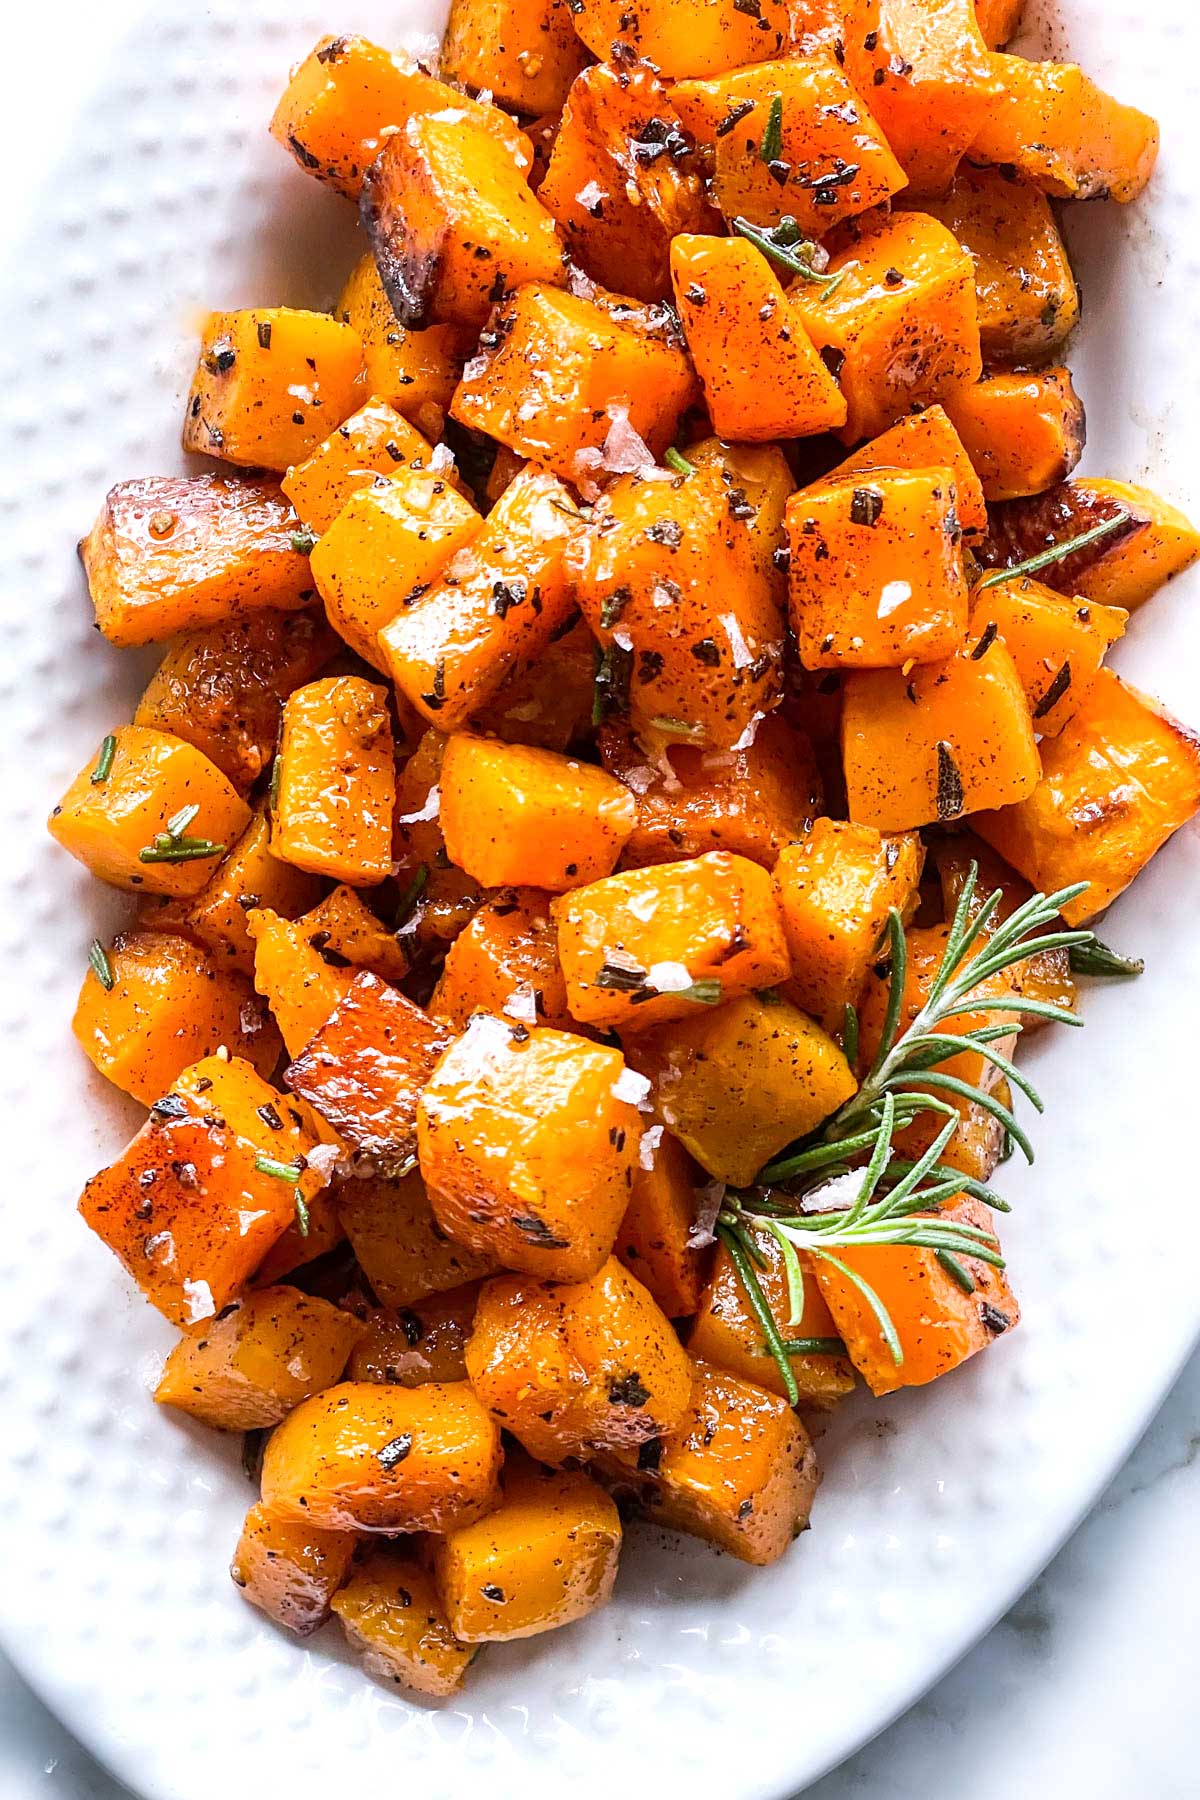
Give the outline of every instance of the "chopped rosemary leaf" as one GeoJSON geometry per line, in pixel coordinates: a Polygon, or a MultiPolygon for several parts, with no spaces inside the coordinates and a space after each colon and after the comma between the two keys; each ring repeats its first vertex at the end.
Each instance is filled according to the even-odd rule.
{"type": "Polygon", "coordinates": [[[166,836],[173,840],[179,839],[186,831],[188,826],[193,823],[199,813],[199,806],[196,802],[180,808],[168,821],[165,830],[166,836]]]}
{"type": "Polygon", "coordinates": [[[1062,560],[1089,546],[1118,528],[1129,526],[1129,514],[1119,513],[1078,536],[1057,543],[1017,564],[993,570],[978,583],[976,592],[1006,581],[1034,574],[1042,569],[1062,560]]]}
{"type": "Polygon", "coordinates": [[[651,718],[650,726],[664,735],[690,740],[703,736],[703,727],[669,716],[664,715],[651,718]]]}
{"type": "Polygon", "coordinates": [[[847,1063],[853,1068],[857,1061],[859,1040],[859,1023],[856,1007],[848,1001],[844,1008],[842,1036],[842,1050],[847,1063]]]}
{"type": "Polygon", "coordinates": [[[281,770],[281,761],[277,752],[272,761],[271,770],[268,787],[268,805],[273,812],[278,805],[281,770]]]}
{"type": "Polygon", "coordinates": [[[254,1166],[257,1171],[269,1175],[293,1185],[297,1184],[303,1171],[303,1162],[285,1163],[260,1152],[255,1158],[254,1166]]]}
{"type": "Polygon", "coordinates": [[[599,727],[611,714],[627,712],[629,704],[629,690],[633,664],[633,653],[618,644],[612,643],[602,649],[597,646],[593,689],[592,724],[599,727]]]}
{"type": "Polygon", "coordinates": [[[703,1005],[718,1005],[723,998],[721,982],[715,978],[702,978],[695,981],[688,987],[678,990],[678,997],[703,1005]]]}
{"type": "Polygon", "coordinates": [[[115,980],[107,952],[99,939],[93,939],[88,952],[88,963],[100,984],[106,991],[112,991],[115,980]]]}
{"type": "Polygon", "coordinates": [[[818,252],[817,243],[803,236],[794,218],[786,216],[773,228],[759,227],[740,215],[732,221],[733,230],[745,238],[763,254],[791,273],[823,286],[829,291],[842,279],[841,274],[830,275],[817,268],[814,260],[818,252]]]}
{"type": "Polygon", "coordinates": [[[781,93],[774,93],[770,101],[767,122],[762,135],[759,154],[763,163],[770,164],[780,160],[782,153],[782,135],[783,101],[781,93]]]}
{"type": "Polygon", "coordinates": [[[295,1209],[297,1230],[302,1237],[307,1238],[310,1230],[310,1214],[307,1201],[297,1187],[295,1198],[295,1209]]]}
{"type": "Polygon", "coordinates": [[[664,453],[664,465],[676,473],[683,476],[691,476],[695,471],[694,465],[685,458],[677,448],[671,447],[664,453]]]}
{"type": "Polygon", "coordinates": [[[937,1262],[962,1290],[965,1294],[973,1294],[976,1289],[976,1284],[969,1272],[952,1253],[944,1249],[940,1249],[935,1252],[937,1262]]]}
{"type": "Polygon", "coordinates": [[[208,840],[182,837],[177,839],[166,838],[165,834],[156,839],[153,845],[142,848],[139,852],[139,861],[146,864],[181,862],[209,858],[222,854],[227,846],[223,843],[213,843],[208,840]]]}
{"type": "Polygon", "coordinates": [[[290,543],[292,550],[298,554],[309,555],[316,546],[317,539],[311,531],[304,529],[291,535],[290,543]]]}
{"type": "Polygon", "coordinates": [[[846,1346],[843,1340],[837,1337],[810,1337],[783,1340],[783,1349],[789,1357],[811,1355],[842,1356],[846,1354],[846,1346]]]}
{"type": "Polygon", "coordinates": [[[1069,950],[1069,964],[1072,974],[1105,978],[1124,978],[1137,976],[1144,972],[1144,959],[1124,957],[1092,935],[1091,942],[1072,945],[1069,950]]]}
{"type": "Polygon", "coordinates": [[[108,779],[113,763],[117,741],[115,735],[110,733],[103,739],[96,764],[90,776],[91,785],[101,785],[108,779]]]}
{"type": "Polygon", "coordinates": [[[394,930],[399,930],[409,922],[419,902],[421,896],[428,882],[430,872],[427,864],[423,863],[418,866],[401,896],[396,910],[394,930]]]}

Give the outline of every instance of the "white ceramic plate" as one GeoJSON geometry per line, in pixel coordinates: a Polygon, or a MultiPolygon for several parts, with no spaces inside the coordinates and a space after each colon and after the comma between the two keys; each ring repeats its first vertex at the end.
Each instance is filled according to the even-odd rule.
{"type": "MultiPolygon", "coordinates": [[[[0,585],[5,607],[0,725],[4,735],[1,1092],[9,1109],[0,1268],[0,1508],[7,1550],[0,1602],[4,1646],[68,1722],[128,1783],[157,1800],[206,1800],[285,1787],[291,1800],[396,1786],[449,1800],[482,1776],[493,1800],[530,1800],[683,1782],[695,1800],[766,1800],[806,1783],[873,1733],[942,1672],[1031,1579],[1122,1457],[1180,1363],[1197,1330],[1194,1162],[1197,836],[1182,832],[1111,915],[1105,935],[1149,961],[1141,982],[1087,996],[1088,1032],[1039,1043],[1030,1058],[1049,1105],[1035,1170],[1004,1174],[1016,1210],[1004,1233],[1025,1315],[1021,1330],[933,1390],[847,1408],[828,1435],[814,1529],[767,1574],[639,1527],[630,1534],[615,1602],[605,1613],[551,1638],[488,1652],[461,1701],[415,1706],[365,1681],[330,1631],[306,1649],[285,1640],[240,1601],[224,1570],[250,1493],[235,1448],[154,1408],[146,1384],[171,1335],[74,1215],[77,1190],[137,1122],[73,1049],[67,1026],[89,939],[121,909],[43,838],[44,813],[111,723],[127,716],[142,670],[95,636],[72,548],[113,480],[180,467],[177,433],[198,315],[210,305],[329,303],[354,255],[353,211],[300,175],[266,135],[267,116],[290,62],[325,29],[358,29],[385,40],[438,23],[436,1],[222,0],[212,5],[114,3],[138,28],[104,47],[63,117],[60,93],[26,94],[28,225],[4,272],[10,319],[0,338],[0,585]]],[[[1146,480],[1180,502],[1200,502],[1200,265],[1194,151],[1200,41],[1188,0],[1064,0],[1034,38],[1162,117],[1166,152],[1150,196],[1135,209],[1077,209],[1071,217],[1087,317],[1073,357],[1089,413],[1088,469],[1146,480]]],[[[1118,667],[1200,722],[1200,576],[1190,575],[1146,607],[1117,653],[1118,667]]],[[[52,6],[38,17],[47,45],[22,65],[26,83],[52,80],[54,32],[71,32],[71,9],[52,6]]]]}

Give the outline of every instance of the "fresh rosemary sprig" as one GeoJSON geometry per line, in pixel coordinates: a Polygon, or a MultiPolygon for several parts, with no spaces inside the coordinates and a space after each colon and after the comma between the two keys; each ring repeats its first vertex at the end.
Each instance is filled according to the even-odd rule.
{"type": "Polygon", "coordinates": [[[1042,569],[1062,560],[1098,541],[1119,527],[1129,525],[1128,514],[1119,513],[1071,539],[1064,540],[1012,566],[995,569],[979,581],[976,591],[981,591],[1002,582],[1035,574],[1042,569]]]}
{"type": "Polygon", "coordinates": [[[790,273],[825,287],[827,294],[842,280],[842,272],[830,275],[816,265],[819,246],[812,240],[805,238],[796,220],[789,215],[784,217],[775,227],[760,227],[740,215],[732,221],[733,230],[742,236],[769,259],[790,273]]]}
{"type": "MultiPolygon", "coordinates": [[[[1032,898],[1000,921],[1000,890],[977,904],[977,866],[972,863],[960,893],[940,963],[920,1009],[901,1031],[908,951],[901,914],[893,909],[888,920],[889,987],[878,1050],[858,1090],[820,1129],[763,1168],[753,1189],[727,1192],[715,1229],[736,1270],[792,1405],[798,1392],[788,1357],[797,1353],[772,1313],[758,1271],[762,1259],[754,1233],[769,1232],[780,1252],[788,1286],[789,1328],[798,1324],[804,1311],[804,1256],[833,1268],[860,1293],[898,1367],[904,1360],[899,1334],[878,1293],[835,1251],[869,1244],[929,1249],[963,1292],[975,1292],[975,1281],[963,1258],[1004,1268],[997,1239],[989,1229],[940,1210],[964,1193],[999,1211],[1009,1210],[998,1194],[941,1160],[963,1120],[955,1099],[984,1108],[1032,1162],[1033,1146],[1012,1112],[990,1089],[946,1072],[940,1065],[966,1051],[983,1057],[1040,1112],[1042,1099],[998,1043],[1019,1033],[1026,1016],[1079,1025],[1083,1022],[1064,1008],[1014,993],[998,998],[978,997],[979,986],[1035,953],[1063,947],[1076,956],[1094,954],[1094,934],[1062,927],[1061,909],[1085,890],[1086,882],[1032,898]],[[895,1135],[922,1112],[944,1118],[928,1149],[914,1160],[896,1154],[895,1135]],[[962,1016],[1004,1012],[1007,1019],[955,1029],[962,1016]]],[[[843,1037],[856,1048],[858,1015],[848,1007],[843,1037]]]]}
{"type": "Polygon", "coordinates": [[[1137,976],[1144,972],[1144,960],[1124,957],[1093,936],[1090,944],[1078,945],[1069,950],[1069,961],[1071,972],[1077,975],[1105,978],[1125,978],[1137,976]]]}
{"type": "Polygon", "coordinates": [[[214,843],[210,840],[186,835],[188,826],[194,822],[200,809],[196,802],[181,807],[167,822],[165,830],[157,835],[152,844],[139,850],[139,860],[144,863],[158,863],[179,862],[208,858],[223,853],[226,847],[224,843],[214,843]]]}

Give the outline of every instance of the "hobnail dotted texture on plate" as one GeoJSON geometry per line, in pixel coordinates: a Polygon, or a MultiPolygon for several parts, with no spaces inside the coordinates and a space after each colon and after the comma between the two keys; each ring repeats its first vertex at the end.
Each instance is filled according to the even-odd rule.
{"type": "MultiPolygon", "coordinates": [[[[226,0],[203,10],[161,0],[119,46],[66,137],[6,281],[9,323],[0,340],[0,584],[5,606],[0,716],[5,739],[2,1082],[9,1122],[0,1316],[0,1505],[10,1549],[0,1603],[4,1644],[89,1743],[141,1792],[176,1800],[253,1792],[283,1778],[294,1800],[394,1781],[447,1800],[484,1769],[496,1800],[685,1779],[696,1800],[754,1800],[793,1789],[857,1745],[943,1669],[1032,1576],[1105,1478],[1183,1357],[1195,1331],[1191,1007],[1200,965],[1194,906],[1200,851],[1185,831],[1113,912],[1105,934],[1149,961],[1140,983],[1087,994],[1087,1035],[1041,1039],[1029,1056],[1048,1103],[1034,1170],[1003,1172],[1015,1209],[1003,1230],[1025,1316],[1020,1331],[935,1389],[846,1407],[820,1445],[826,1473],[809,1534],[767,1574],[642,1526],[630,1531],[614,1604],[581,1626],[482,1656],[461,1699],[422,1707],[365,1680],[332,1629],[305,1647],[284,1639],[239,1599],[225,1571],[250,1490],[229,1442],[154,1408],[148,1386],[171,1336],[74,1214],[81,1181],[127,1137],[141,1115],[99,1081],[69,1040],[69,1019],[89,940],[125,911],[44,838],[44,814],[111,724],[127,716],[150,658],[112,652],[93,631],[73,548],[113,480],[182,467],[177,434],[199,316],[209,305],[330,303],[356,251],[354,211],[297,172],[264,131],[288,65],[324,31],[352,27],[388,37],[436,24],[434,0],[398,7],[226,0]]],[[[1151,481],[1177,500],[1200,502],[1194,393],[1200,365],[1200,275],[1191,140],[1199,110],[1186,6],[1069,0],[1042,29],[1111,87],[1161,113],[1167,150],[1150,199],[1129,212],[1102,206],[1072,216],[1087,319],[1073,358],[1090,415],[1089,468],[1151,481]]],[[[1116,664],[1200,723],[1196,577],[1186,577],[1136,619],[1116,664]]]]}

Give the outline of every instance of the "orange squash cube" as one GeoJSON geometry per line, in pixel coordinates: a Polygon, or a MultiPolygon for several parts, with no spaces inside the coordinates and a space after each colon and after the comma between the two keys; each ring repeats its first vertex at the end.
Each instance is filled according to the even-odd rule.
{"type": "Polygon", "coordinates": [[[842,1032],[847,1005],[855,1005],[893,908],[906,914],[915,906],[924,857],[924,848],[915,833],[884,837],[876,828],[822,817],[806,837],[782,850],[775,868],[775,884],[793,971],[786,992],[831,1033],[842,1032]]]}
{"type": "Polygon", "coordinates": [[[691,860],[627,871],[565,894],[551,906],[558,930],[559,954],[572,1016],[587,1024],[641,1031],[663,1022],[692,1018],[698,1009],[784,980],[790,969],[769,873],[743,857],[715,851],[691,860]]]}
{"type": "Polygon", "coordinates": [[[490,124],[468,113],[455,96],[453,104],[437,112],[415,115],[386,142],[364,178],[361,209],[383,286],[402,325],[416,329],[439,319],[481,329],[492,306],[509,291],[530,280],[558,284],[564,280],[563,253],[555,221],[531,191],[526,180],[527,163],[497,138],[490,124]]]}
{"type": "Polygon", "coordinates": [[[262,1471],[262,1504],[283,1520],[330,1529],[400,1533],[428,1530],[440,1533],[483,1516],[496,1505],[502,1454],[498,1429],[466,1383],[431,1383],[414,1389],[346,1381],[313,1397],[292,1410],[267,1442],[262,1471]]]}
{"type": "Polygon", "coordinates": [[[1067,598],[1029,577],[1018,577],[975,589],[972,599],[971,626],[977,637],[990,624],[994,624],[1016,664],[1036,728],[1042,738],[1055,737],[1089,697],[1108,649],[1123,635],[1128,615],[1122,609],[1067,598]]]}
{"type": "Polygon", "coordinates": [[[361,1178],[342,1182],[335,1197],[339,1216],[358,1262],[373,1292],[384,1305],[401,1311],[418,1306],[431,1295],[459,1289],[478,1278],[496,1272],[496,1259],[469,1249],[446,1236],[436,1221],[422,1176],[415,1170],[398,1179],[361,1178]]]}
{"type": "Polygon", "coordinates": [[[987,500],[994,503],[1040,494],[1070,475],[1082,455],[1085,439],[1085,411],[1066,368],[994,374],[945,396],[948,411],[979,474],[987,500]]]}
{"type": "Polygon", "coordinates": [[[694,379],[681,346],[619,322],[598,304],[542,282],[528,282],[501,304],[480,341],[480,352],[466,367],[450,409],[457,422],[481,432],[578,486],[599,469],[604,446],[619,425],[623,439],[626,425],[658,455],[672,442],[679,416],[694,395],[694,379]]]}
{"type": "MultiPolygon", "coordinates": [[[[874,1290],[892,1319],[901,1343],[902,1361],[897,1365],[884,1339],[875,1314],[852,1279],[824,1259],[816,1259],[817,1281],[850,1357],[874,1395],[884,1395],[905,1386],[921,1386],[944,1375],[1018,1323],[1020,1310],[1003,1272],[973,1256],[957,1257],[973,1288],[968,1293],[938,1260],[936,1250],[904,1246],[863,1244],[840,1246],[838,1259],[874,1290]]],[[[942,1207],[937,1216],[948,1221],[960,1220],[992,1230],[992,1215],[984,1206],[964,1195],[942,1207]]]]}
{"type": "Polygon", "coordinates": [[[685,1414],[691,1383],[690,1364],[671,1326],[643,1286],[612,1257],[589,1278],[575,1283],[540,1282],[527,1276],[501,1275],[483,1284],[465,1357],[473,1389],[497,1421],[540,1461],[554,1464],[601,1449],[635,1448],[675,1428],[685,1414]]]}
{"type": "Polygon", "coordinates": [[[207,756],[243,794],[256,782],[274,753],[283,701],[296,688],[317,676],[338,649],[338,640],[317,614],[264,611],[185,634],[172,644],[141,696],[133,722],[183,739],[207,756]]]}
{"type": "Polygon", "coordinates": [[[1200,736],[1108,670],[1101,669],[1083,705],[1058,735],[1043,744],[1043,777],[1027,797],[998,811],[982,813],[973,823],[981,836],[1037,888],[1049,892],[1084,879],[1089,889],[1062,909],[1064,918],[1073,926],[1103,911],[1136,876],[1173,833],[1200,808],[1200,736]]]}
{"type": "Polygon", "coordinates": [[[409,971],[409,958],[394,932],[386,927],[356,890],[343,884],[333,889],[300,920],[308,945],[327,963],[336,968],[350,966],[353,971],[368,970],[388,983],[399,983],[409,971]]]}
{"type": "Polygon", "coordinates": [[[352,675],[310,683],[289,696],[283,711],[276,789],[272,800],[272,852],[302,869],[356,885],[375,885],[391,874],[393,818],[396,792],[392,737],[386,690],[352,675]]]}
{"type": "Polygon", "coordinates": [[[643,1510],[654,1523],[705,1539],[744,1562],[762,1566],[775,1562],[807,1525],[819,1477],[814,1450],[805,1428],[783,1398],[703,1362],[694,1362],[691,1402],[681,1425],[639,1456],[607,1454],[598,1461],[605,1472],[639,1491],[643,1510]]]}
{"type": "Polygon", "coordinates": [[[966,639],[967,593],[953,475],[947,467],[908,471],[881,471],[870,478],[850,482],[826,481],[801,490],[788,501],[789,567],[789,611],[801,661],[807,669],[896,667],[933,662],[956,653],[966,639]]]}
{"type": "Polygon", "coordinates": [[[439,948],[454,939],[483,900],[483,893],[472,878],[452,864],[446,852],[439,816],[441,764],[448,739],[437,730],[426,731],[398,776],[396,817],[393,847],[396,877],[405,887],[397,925],[419,945],[431,944],[439,948]]]}
{"type": "Polygon", "coordinates": [[[680,234],[715,229],[719,221],[705,198],[704,186],[666,90],[647,64],[600,63],[585,69],[572,84],[537,197],[558,221],[571,258],[602,283],[646,301],[662,300],[670,293],[672,241],[680,234]]]}
{"type": "Polygon", "coordinates": [[[230,1567],[230,1576],[245,1598],[275,1622],[302,1637],[317,1629],[330,1616],[330,1601],[349,1571],[358,1539],[353,1533],[329,1532],[280,1521],[258,1503],[248,1512],[230,1567]]]}
{"type": "Polygon", "coordinates": [[[452,1531],[439,1541],[434,1552],[435,1577],[451,1629],[465,1643],[504,1642],[530,1637],[576,1621],[609,1601],[615,1579],[622,1534],[618,1511],[608,1494],[580,1470],[550,1472],[514,1458],[505,1467],[500,1505],[482,1521],[452,1531]]]}
{"type": "Polygon", "coordinates": [[[420,1096],[416,1115],[420,1166],[439,1226],[458,1241],[513,1268],[569,1282],[591,1276],[610,1253],[626,1205],[642,1130],[636,1103],[643,1085],[627,1073],[620,1052],[563,1032],[478,1015],[441,1059],[420,1096]]]}
{"type": "Polygon", "coordinates": [[[700,376],[712,425],[717,434],[735,439],[757,441],[804,436],[845,425],[847,405],[767,260],[746,239],[686,236],[675,237],[670,250],[671,282],[692,359],[700,376]]]}
{"type": "Polygon", "coordinates": [[[222,1047],[250,1062],[260,1075],[269,1076],[279,1058],[280,1038],[271,1018],[242,975],[216,965],[205,951],[187,938],[166,933],[138,932],[119,935],[102,957],[95,959],[83,982],[72,1025],[76,1040],[102,1075],[147,1106],[167,1092],[185,1067],[222,1047]]]}
{"type": "Polygon", "coordinates": [[[277,485],[267,480],[200,475],[188,477],[152,477],[119,484],[110,490],[97,521],[79,547],[99,630],[111,643],[123,647],[147,643],[270,608],[295,610],[315,599],[315,592],[306,550],[297,534],[298,521],[277,485]]]}
{"type": "Polygon", "coordinates": [[[1025,0],[974,0],[976,17],[980,32],[989,49],[997,49],[1014,36],[1019,25],[1025,0]]]}
{"type": "Polygon", "coordinates": [[[362,488],[376,485],[376,477],[393,475],[399,468],[430,469],[452,481],[454,477],[452,462],[445,469],[438,465],[449,458],[449,452],[437,453],[426,437],[388,402],[374,397],[349,417],[303,461],[289,468],[281,485],[304,525],[318,536],[329,528],[351,496],[362,488]]]}
{"type": "MultiPolygon", "coordinates": [[[[779,1243],[770,1231],[753,1227],[750,1234],[758,1254],[756,1272],[765,1297],[785,1342],[830,1343],[830,1349],[804,1349],[787,1355],[803,1409],[830,1411],[855,1385],[854,1368],[838,1344],[838,1334],[814,1273],[813,1261],[800,1253],[805,1276],[803,1313],[799,1320],[791,1320],[787,1278],[779,1243]]],[[[724,1245],[717,1245],[711,1277],[704,1290],[687,1341],[690,1356],[781,1396],[785,1394],[782,1376],[763,1339],[762,1328],[749,1305],[744,1288],[724,1245]]]]}
{"type": "Polygon", "coordinates": [[[192,745],[148,726],[119,726],[75,778],[48,820],[48,829],[57,842],[102,881],[130,891],[179,897],[194,895],[205,885],[224,850],[240,836],[250,821],[250,810],[221,771],[192,745]]]}
{"type": "Polygon", "coordinates": [[[353,268],[335,308],[335,316],[358,332],[362,344],[366,389],[380,401],[390,404],[430,441],[440,440],[452,396],[474,342],[474,331],[454,323],[436,323],[419,330],[402,326],[385,291],[373,255],[368,251],[353,268]]]}
{"type": "Polygon", "coordinates": [[[362,401],[364,374],[361,342],[353,329],[323,313],[277,308],[210,313],[201,335],[201,350],[187,405],[183,435],[184,448],[237,464],[281,471],[304,460],[362,401]]]}
{"type": "Polygon", "coordinates": [[[254,947],[254,980],[257,991],[266,998],[290,1056],[297,1056],[333,1012],[350,987],[355,972],[328,964],[307,941],[303,925],[265,907],[248,910],[245,921],[254,947]]]}
{"type": "Polygon", "coordinates": [[[444,1698],[458,1691],[477,1649],[459,1643],[451,1632],[431,1574],[416,1561],[389,1550],[377,1552],[359,1564],[349,1582],[330,1601],[349,1643],[360,1652],[365,1673],[429,1698],[444,1698]]]}
{"type": "Polygon", "coordinates": [[[698,1172],[679,1142],[660,1126],[645,1129],[626,1212],[620,1225],[614,1252],[619,1261],[645,1286],[664,1313],[674,1320],[694,1313],[699,1303],[707,1259],[705,1251],[689,1241],[696,1221],[698,1172]]]}
{"type": "Polygon", "coordinates": [[[323,1300],[283,1286],[261,1288],[223,1309],[219,1317],[191,1326],[171,1351],[155,1391],[155,1399],[222,1431],[243,1431],[275,1426],[294,1406],[339,1381],[361,1329],[356,1318],[323,1300]]]}
{"type": "Polygon", "coordinates": [[[365,1314],[361,1334],[352,1352],[347,1373],[350,1380],[385,1382],[412,1387],[431,1382],[466,1381],[465,1346],[472,1332],[479,1287],[475,1282],[437,1294],[432,1294],[398,1311],[376,1309],[365,1314]]]}
{"type": "Polygon", "coordinates": [[[804,326],[836,375],[848,404],[848,421],[840,434],[848,445],[878,434],[904,414],[942,398],[948,390],[979,378],[982,368],[972,260],[943,224],[922,213],[898,213],[867,232],[831,260],[828,272],[842,277],[835,287],[813,287],[802,282],[790,291],[804,326]]]}
{"type": "Polygon", "coordinates": [[[688,446],[687,459],[695,468],[715,467],[727,492],[728,502],[747,532],[752,566],[781,598],[785,583],[781,563],[786,544],[784,521],[786,501],[796,484],[786,457],[779,446],[729,443],[714,437],[688,446]]]}
{"type": "Polygon", "coordinates": [[[558,964],[556,934],[550,914],[550,895],[539,888],[504,888],[483,905],[450,945],[430,1006],[432,1016],[461,1031],[478,1009],[529,1025],[543,1024],[567,1031],[574,1028],[567,1009],[565,984],[558,964]]]}
{"type": "Polygon", "coordinates": [[[666,1023],[629,1041],[627,1052],[631,1064],[650,1081],[654,1112],[712,1177],[738,1187],[752,1185],[761,1168],[788,1144],[815,1129],[857,1090],[857,1083],[839,1046],[813,1021],[780,996],[743,995],[720,1006],[693,1011],[693,1018],[666,1023]]]}
{"type": "Polygon", "coordinates": [[[593,766],[537,748],[498,742],[461,733],[450,736],[442,766],[441,821],[449,857],[487,888],[512,884],[521,878],[548,891],[559,893],[610,874],[636,819],[636,802],[618,780],[593,766]]]}
{"type": "Polygon", "coordinates": [[[313,1144],[284,1099],[246,1063],[212,1057],[195,1064],[151,1110],[150,1118],[119,1158],[88,1181],[78,1206],[84,1219],[118,1257],[152,1303],[180,1328],[210,1318],[234,1298],[296,1215],[297,1194],[305,1195],[311,1179],[299,1174],[305,1150],[313,1144]],[[265,1106],[280,1125],[268,1124],[257,1108],[265,1106]],[[276,1169],[297,1171],[288,1179],[276,1169]]]}
{"type": "Polygon", "coordinates": [[[566,0],[453,0],[441,46],[440,70],[447,80],[469,89],[490,91],[500,104],[524,116],[557,112],[563,105],[570,85],[587,58],[573,27],[573,13],[566,0]]]}
{"type": "Polygon", "coordinates": [[[358,973],[335,1010],[286,1070],[284,1078],[289,1088],[315,1109],[342,1139],[378,1167],[381,1173],[393,1173],[412,1161],[417,1100],[452,1036],[413,1002],[372,973],[358,973]]]}
{"type": "Polygon", "coordinates": [[[973,160],[1014,168],[1040,190],[1056,198],[1081,199],[1108,198],[1127,203],[1143,191],[1156,163],[1159,144],[1158,124],[1144,113],[1120,103],[1097,87],[1077,66],[1031,61],[1019,56],[993,55],[990,59],[997,84],[994,97],[977,124],[970,151],[973,160]]]}
{"type": "Polygon", "coordinates": [[[575,30],[593,55],[604,59],[616,39],[671,78],[712,75],[777,56],[790,40],[790,14],[783,0],[765,0],[752,11],[712,5],[709,0],[648,0],[633,12],[620,0],[585,0],[574,15],[575,30]]]}
{"type": "Polygon", "coordinates": [[[934,404],[915,414],[908,415],[855,452],[829,472],[825,482],[848,483],[853,479],[887,470],[918,470],[936,466],[950,469],[956,492],[956,514],[964,532],[974,534],[987,529],[988,517],[982,485],[964,444],[942,404],[934,404]]]}
{"type": "Polygon", "coordinates": [[[580,522],[571,492],[550,473],[527,467],[512,480],[481,527],[473,516],[473,532],[425,591],[401,606],[380,631],[376,653],[411,706],[446,733],[459,729],[494,695],[512,669],[536,660],[573,616],[574,605],[563,557],[566,544],[580,522]]]}
{"type": "Polygon", "coordinates": [[[937,822],[949,822],[981,809],[1016,802],[1031,794],[1039,781],[1040,765],[1029,708],[1015,662],[998,638],[977,658],[972,652],[914,668],[907,678],[901,669],[851,671],[845,682],[842,719],[842,751],[851,820],[890,834],[937,822]]]}

